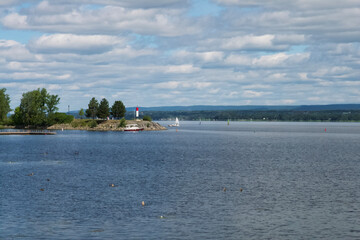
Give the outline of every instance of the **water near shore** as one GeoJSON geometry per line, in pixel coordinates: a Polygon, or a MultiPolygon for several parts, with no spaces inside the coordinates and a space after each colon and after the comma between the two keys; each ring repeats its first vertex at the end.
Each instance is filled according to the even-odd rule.
{"type": "Polygon", "coordinates": [[[0,239],[360,239],[360,233],[360,123],[262,123],[240,122],[236,123],[216,122],[181,122],[177,132],[175,128],[164,131],[154,131],[133,133],[117,132],[59,131],[53,136],[0,136],[0,239]]]}

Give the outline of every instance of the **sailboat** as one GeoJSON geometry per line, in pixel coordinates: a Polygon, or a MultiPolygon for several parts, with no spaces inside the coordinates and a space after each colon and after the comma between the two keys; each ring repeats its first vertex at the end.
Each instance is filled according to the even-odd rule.
{"type": "Polygon", "coordinates": [[[173,124],[167,125],[170,127],[179,127],[180,125],[179,126],[179,121],[177,117],[176,118],[175,123],[173,124]]]}

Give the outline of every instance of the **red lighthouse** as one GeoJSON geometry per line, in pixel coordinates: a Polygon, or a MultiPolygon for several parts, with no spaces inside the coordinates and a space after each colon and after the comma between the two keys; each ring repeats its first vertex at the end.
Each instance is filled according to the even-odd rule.
{"type": "Polygon", "coordinates": [[[139,116],[139,109],[140,108],[136,107],[136,118],[140,117],[139,116]]]}

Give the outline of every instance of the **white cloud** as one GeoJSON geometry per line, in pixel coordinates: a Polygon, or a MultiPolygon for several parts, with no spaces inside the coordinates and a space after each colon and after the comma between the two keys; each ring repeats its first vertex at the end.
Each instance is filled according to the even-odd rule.
{"type": "Polygon", "coordinates": [[[168,82],[166,82],[155,84],[155,87],[159,88],[168,89],[176,89],[180,84],[180,82],[172,81],[168,82]]]}
{"type": "Polygon", "coordinates": [[[282,0],[275,0],[271,1],[263,0],[216,0],[218,3],[228,5],[235,5],[243,7],[259,6],[263,6],[276,9],[281,8],[289,8],[312,9],[324,9],[354,7],[358,6],[359,2],[356,0],[345,0],[340,2],[336,1],[312,0],[296,0],[292,1],[282,0]]]}
{"type": "Polygon", "coordinates": [[[246,90],[243,92],[243,96],[247,98],[252,98],[261,97],[265,95],[272,94],[269,92],[256,91],[250,90],[246,90]]]}
{"type": "Polygon", "coordinates": [[[13,61],[20,61],[18,62],[27,61],[36,61],[41,60],[41,56],[32,54],[24,45],[12,40],[0,40],[0,59],[3,58],[10,62],[13,61]]]}
{"type": "Polygon", "coordinates": [[[29,48],[36,52],[51,53],[65,53],[63,52],[86,54],[102,53],[110,50],[116,45],[124,43],[124,40],[117,37],[112,36],[98,35],[84,35],[62,34],[56,34],[52,35],[47,35],[43,36],[29,43],[29,48]]]}
{"type": "Polygon", "coordinates": [[[176,81],[168,81],[170,82],[165,82],[159,83],[154,85],[155,88],[168,89],[188,88],[191,88],[202,89],[210,87],[213,84],[209,82],[194,82],[176,81]]]}
{"type": "Polygon", "coordinates": [[[306,53],[300,54],[296,54],[276,53],[278,54],[266,55],[265,55],[253,60],[252,64],[261,67],[280,67],[284,66],[285,62],[292,64],[300,63],[301,62],[308,59],[310,54],[306,53]]]}
{"type": "Polygon", "coordinates": [[[279,50],[289,47],[287,46],[275,46],[273,45],[273,41],[275,37],[274,35],[266,34],[268,35],[256,36],[251,35],[235,37],[223,41],[221,48],[228,50],[239,50],[243,49],[250,50],[258,49],[263,50],[279,50]]]}
{"type": "Polygon", "coordinates": [[[7,6],[15,4],[21,1],[17,0],[1,0],[0,2],[0,6],[7,6]]]}
{"type": "Polygon", "coordinates": [[[247,66],[251,65],[253,60],[249,56],[243,55],[238,55],[232,54],[226,58],[224,62],[229,65],[242,65],[247,66]]]}
{"type": "Polygon", "coordinates": [[[165,73],[185,74],[192,73],[196,72],[200,70],[199,68],[192,66],[194,65],[187,64],[189,65],[177,65],[169,66],[165,67],[165,73]]]}
{"type": "Polygon", "coordinates": [[[197,52],[192,52],[183,50],[182,51],[178,51],[172,56],[177,60],[179,60],[191,62],[197,62],[199,61],[203,63],[208,63],[221,62],[224,57],[224,53],[220,51],[197,52]]]}
{"type": "Polygon", "coordinates": [[[74,8],[74,6],[68,8],[61,5],[51,5],[47,2],[41,2],[38,6],[25,13],[20,14],[15,12],[9,14],[2,19],[3,25],[9,28],[16,29],[36,30],[41,31],[81,34],[120,34],[126,32],[131,32],[141,34],[145,34],[165,36],[178,36],[198,33],[201,30],[189,20],[183,18],[183,11],[176,9],[151,8],[147,9],[139,8],[132,9],[116,6],[108,6],[98,9],[74,8]]]}
{"type": "MultiPolygon", "coordinates": [[[[93,4],[106,5],[119,6],[133,8],[151,8],[168,7],[185,6],[183,5],[188,4],[188,0],[158,0],[154,1],[142,0],[120,0],[122,1],[116,0],[77,0],[76,2],[79,4],[93,4]]],[[[75,1],[67,0],[52,0],[50,1],[59,4],[67,4],[72,3],[75,1]]]]}

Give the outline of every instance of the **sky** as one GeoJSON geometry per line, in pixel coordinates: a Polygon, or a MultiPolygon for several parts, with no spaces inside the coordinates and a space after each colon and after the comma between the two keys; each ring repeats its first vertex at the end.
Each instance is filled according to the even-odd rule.
{"type": "Polygon", "coordinates": [[[360,103],[360,0],[330,1],[326,0],[185,0],[48,0],[0,0],[0,88],[7,88],[6,93],[10,95],[12,108],[19,106],[22,93],[45,87],[51,94],[57,94],[60,98],[59,111],[85,109],[93,96],[99,101],[105,97],[111,105],[117,100],[122,100],[127,107],[138,106],[143,107],[190,105],[290,105],[360,103]]]}

